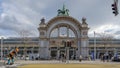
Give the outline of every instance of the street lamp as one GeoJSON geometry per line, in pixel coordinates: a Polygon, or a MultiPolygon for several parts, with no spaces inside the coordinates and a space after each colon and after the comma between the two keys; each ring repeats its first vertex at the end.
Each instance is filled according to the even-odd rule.
{"type": "Polygon", "coordinates": [[[3,53],[3,39],[5,38],[1,37],[1,59],[2,61],[3,53]]]}
{"type": "Polygon", "coordinates": [[[96,35],[94,30],[94,60],[96,60],[96,35]]]}
{"type": "Polygon", "coordinates": [[[8,49],[6,48],[4,48],[4,55],[5,57],[8,53],[8,49]]]}

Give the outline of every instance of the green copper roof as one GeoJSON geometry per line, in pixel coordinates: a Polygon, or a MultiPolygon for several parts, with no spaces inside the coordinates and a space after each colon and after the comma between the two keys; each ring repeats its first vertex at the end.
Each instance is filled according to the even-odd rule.
{"type": "Polygon", "coordinates": [[[58,15],[56,16],[69,16],[69,12],[68,14],[69,10],[67,9],[66,9],[64,4],[63,3],[63,8],[62,9],[58,9],[58,15]]]}

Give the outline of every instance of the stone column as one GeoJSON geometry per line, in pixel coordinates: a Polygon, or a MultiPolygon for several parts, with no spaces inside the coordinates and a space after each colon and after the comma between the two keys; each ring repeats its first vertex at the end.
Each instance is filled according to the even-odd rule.
{"type": "Polygon", "coordinates": [[[88,48],[88,44],[87,40],[82,40],[81,45],[82,45],[81,52],[81,56],[82,54],[83,58],[87,59],[85,58],[88,57],[89,53],[88,48]]]}
{"type": "Polygon", "coordinates": [[[67,26],[67,37],[69,37],[69,26],[67,26]]]}
{"type": "Polygon", "coordinates": [[[47,40],[41,40],[40,43],[40,48],[39,52],[40,58],[48,59],[50,57],[49,54],[49,46],[48,48],[49,44],[47,40]]]}
{"type": "Polygon", "coordinates": [[[58,38],[60,35],[60,29],[58,25],[58,38]]]}
{"type": "Polygon", "coordinates": [[[60,54],[60,50],[58,48],[57,53],[57,58],[59,61],[60,54]]]}
{"type": "Polygon", "coordinates": [[[78,53],[79,54],[78,49],[77,48],[76,51],[76,56],[75,56],[77,60],[79,57],[78,53]]]}
{"type": "Polygon", "coordinates": [[[51,48],[49,48],[49,59],[51,59],[51,48]]]}
{"type": "Polygon", "coordinates": [[[78,39],[77,46],[78,44],[78,48],[76,52],[77,53],[76,56],[79,57],[81,53],[81,44],[79,40],[78,39]]]}
{"type": "Polygon", "coordinates": [[[66,47],[67,51],[66,49],[67,52],[66,57],[67,62],[69,62],[69,47],[66,47]]]}

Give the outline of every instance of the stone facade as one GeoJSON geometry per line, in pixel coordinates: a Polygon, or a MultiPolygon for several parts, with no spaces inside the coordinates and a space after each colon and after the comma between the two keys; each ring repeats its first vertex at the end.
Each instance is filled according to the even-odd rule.
{"type": "MultiPolygon", "coordinates": [[[[40,34],[39,39],[39,44],[40,48],[39,53],[41,58],[46,58],[44,59],[50,58],[52,57],[51,53],[54,52],[51,50],[54,50],[53,47],[56,47],[57,51],[56,49],[56,56],[57,54],[59,58],[60,53],[58,52],[62,51],[62,46],[64,50],[63,51],[67,50],[66,49],[66,46],[65,48],[63,43],[63,45],[59,44],[63,42],[61,41],[68,41],[66,40],[72,41],[73,39],[74,43],[73,45],[72,43],[71,49],[72,47],[71,52],[74,50],[76,57],[79,57],[80,54],[84,57],[88,56],[89,52],[88,51],[88,45],[89,47],[88,41],[89,37],[88,39],[88,31],[89,29],[85,18],[82,19],[82,23],[81,23],[72,17],[68,16],[57,16],[55,17],[49,21],[47,22],[46,23],[44,18],[42,18],[38,29],[40,34]],[[59,31],[61,27],[65,27],[67,29],[66,34],[66,35],[64,38],[62,35],[62,38],[59,31]],[[51,37],[51,34],[54,29],[57,29],[58,31],[57,35],[58,34],[56,37],[51,37]],[[69,37],[69,30],[72,30],[75,36],[76,37],[69,37]],[[58,42],[58,44],[51,44],[52,42],[50,41],[58,42]]],[[[72,56],[73,53],[71,53],[72,54],[68,56],[72,56]]],[[[63,52],[67,54],[65,55],[69,55],[65,52],[63,52]]],[[[69,51],[70,53],[70,48],[69,47],[69,51]]]]}

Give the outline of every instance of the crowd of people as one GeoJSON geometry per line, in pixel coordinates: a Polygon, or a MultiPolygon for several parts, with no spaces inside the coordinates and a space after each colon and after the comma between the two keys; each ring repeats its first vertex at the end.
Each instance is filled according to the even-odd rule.
{"type": "Polygon", "coordinates": [[[107,62],[111,60],[113,56],[112,54],[104,54],[100,56],[101,61],[105,62],[106,60],[107,62]]]}
{"type": "MultiPolygon", "coordinates": [[[[90,60],[95,60],[94,56],[90,55],[86,57],[82,56],[84,55],[79,55],[79,57],[78,57],[75,55],[67,55],[66,53],[62,52],[61,52],[58,58],[58,56],[54,56],[57,58],[50,57],[52,58],[48,59],[49,60],[55,59],[59,60],[63,62],[66,62],[66,60],[79,60],[81,62],[83,60],[87,60],[92,61],[90,60]]],[[[98,57],[100,58],[96,58],[99,59],[104,62],[108,61],[106,62],[108,62],[109,60],[110,62],[113,56],[114,55],[110,54],[104,53],[106,54],[102,54],[98,57]]],[[[34,55],[30,56],[28,56],[27,55],[26,60],[43,60],[45,59],[41,59],[39,55],[34,56],[36,55],[32,56],[34,55]]],[[[23,60],[25,58],[23,55],[23,60]]],[[[21,57],[20,59],[22,59],[21,57]]]]}

